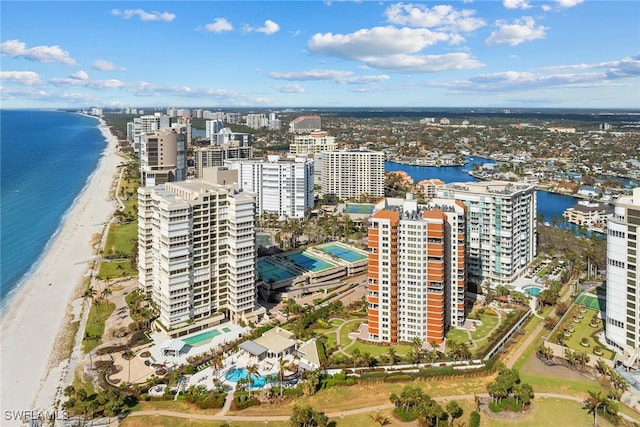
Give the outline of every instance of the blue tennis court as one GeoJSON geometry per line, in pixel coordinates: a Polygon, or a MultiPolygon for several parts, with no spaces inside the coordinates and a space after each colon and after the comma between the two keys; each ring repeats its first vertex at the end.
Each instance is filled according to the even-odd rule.
{"type": "Polygon", "coordinates": [[[375,205],[371,204],[346,204],[345,207],[345,213],[350,214],[372,214],[374,209],[375,205]]]}
{"type": "Polygon", "coordinates": [[[365,255],[347,248],[336,244],[333,244],[325,246],[316,248],[324,252],[335,256],[349,262],[353,262],[363,260],[367,258],[367,255],[365,255]]]}
{"type": "Polygon", "coordinates": [[[309,270],[316,272],[329,268],[334,267],[334,265],[330,263],[317,258],[311,256],[306,253],[298,253],[294,254],[290,254],[285,256],[285,258],[303,268],[309,270]]]}
{"type": "Polygon", "coordinates": [[[258,278],[266,282],[272,281],[275,282],[293,277],[297,274],[287,270],[267,259],[259,259],[256,266],[258,278]]]}

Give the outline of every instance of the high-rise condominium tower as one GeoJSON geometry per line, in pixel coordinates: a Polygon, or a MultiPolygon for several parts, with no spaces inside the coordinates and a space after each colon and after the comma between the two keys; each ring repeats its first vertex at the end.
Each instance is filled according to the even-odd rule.
{"type": "Polygon", "coordinates": [[[390,343],[410,342],[417,338],[424,342],[442,343],[448,327],[462,325],[465,318],[465,206],[456,200],[434,199],[427,205],[420,205],[409,194],[406,199],[386,199],[377,205],[369,224],[368,240],[369,249],[368,284],[368,332],[371,340],[390,343]]]}
{"type": "Polygon", "coordinates": [[[163,130],[143,135],[140,153],[140,166],[142,186],[152,186],[166,182],[181,181],[186,179],[186,141],[185,134],[178,133],[174,130],[164,129],[163,130]]]}
{"type": "Polygon", "coordinates": [[[379,197],[384,197],[384,153],[365,149],[349,149],[322,153],[321,185],[321,194],[332,194],[341,199],[346,199],[358,197],[364,194],[379,197]]]}
{"type": "Polygon", "coordinates": [[[152,187],[141,187],[138,191],[138,223],[139,279],[141,289],[151,295],[160,312],[159,320],[165,328],[174,329],[195,324],[205,325],[208,318],[223,310],[231,319],[245,318],[254,310],[256,302],[255,275],[255,204],[253,194],[239,191],[230,186],[214,184],[201,180],[170,183],[152,187]]]}
{"type": "Polygon", "coordinates": [[[493,285],[507,285],[524,275],[528,266],[536,254],[536,195],[534,186],[502,181],[486,181],[448,184],[443,188],[436,189],[436,194],[440,197],[454,198],[463,202],[467,208],[467,272],[475,280],[493,285]]]}
{"type": "Polygon", "coordinates": [[[620,196],[615,203],[614,213],[609,217],[607,225],[607,269],[606,292],[606,341],[626,356],[623,362],[629,366],[637,363],[640,350],[640,287],[638,255],[640,248],[638,236],[640,229],[640,187],[634,189],[632,196],[620,196]]]}
{"type": "Polygon", "coordinates": [[[296,218],[304,218],[314,206],[313,184],[314,166],[313,160],[305,157],[287,158],[281,158],[277,155],[270,155],[265,159],[242,159],[228,160],[224,162],[226,167],[238,171],[238,182],[241,189],[253,192],[256,196],[257,215],[261,215],[265,212],[277,214],[281,218],[291,217],[296,218]]]}

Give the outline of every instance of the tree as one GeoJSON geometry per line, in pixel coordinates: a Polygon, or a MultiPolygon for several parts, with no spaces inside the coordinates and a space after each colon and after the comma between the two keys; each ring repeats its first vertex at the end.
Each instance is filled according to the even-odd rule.
{"type": "Polygon", "coordinates": [[[259,368],[257,364],[251,364],[245,367],[247,374],[247,378],[249,382],[250,387],[249,388],[249,396],[251,396],[251,390],[253,387],[254,379],[258,377],[259,373],[259,368]]]}
{"type": "Polygon", "coordinates": [[[446,409],[449,414],[451,418],[449,424],[452,425],[455,419],[460,418],[463,414],[463,410],[455,400],[454,400],[447,402],[446,409]]]}
{"type": "Polygon", "coordinates": [[[83,294],[83,298],[87,298],[92,299],[97,295],[97,291],[92,287],[94,286],[89,285],[83,294]]]}
{"type": "Polygon", "coordinates": [[[609,374],[614,386],[616,390],[619,390],[623,392],[627,390],[629,386],[628,381],[620,374],[616,371],[614,370],[610,370],[609,374]]]}
{"type": "Polygon", "coordinates": [[[283,386],[285,371],[286,362],[283,358],[279,359],[279,364],[278,375],[280,390],[280,397],[284,396],[283,395],[283,386]]]}
{"type": "Polygon", "coordinates": [[[427,424],[431,426],[438,426],[440,419],[444,417],[445,413],[441,406],[434,400],[425,394],[418,407],[418,411],[421,417],[423,417],[427,424]]]}
{"type": "Polygon", "coordinates": [[[102,290],[101,294],[101,298],[102,298],[108,301],[108,297],[112,295],[112,291],[111,288],[107,287],[106,288],[102,290]]]}
{"type": "Polygon", "coordinates": [[[320,376],[321,374],[319,370],[308,373],[307,380],[303,383],[303,394],[306,396],[312,396],[316,393],[318,386],[320,382],[320,376]]]}
{"type": "Polygon", "coordinates": [[[593,413],[594,417],[594,426],[598,426],[597,419],[597,412],[599,408],[607,405],[609,400],[607,397],[602,396],[600,391],[596,392],[588,391],[589,397],[585,399],[583,409],[586,409],[589,414],[593,413]]]}
{"type": "Polygon", "coordinates": [[[389,348],[388,352],[391,365],[395,365],[400,359],[393,348],[389,348]]]}
{"type": "Polygon", "coordinates": [[[128,384],[130,381],[130,368],[131,358],[132,360],[135,356],[135,354],[133,351],[129,350],[123,352],[122,357],[126,360],[128,361],[128,384]]]}
{"type": "Polygon", "coordinates": [[[533,389],[530,384],[524,383],[517,383],[513,388],[513,394],[516,399],[516,401],[522,403],[523,406],[528,406],[531,402],[534,397],[533,389]]]}
{"type": "Polygon", "coordinates": [[[292,427],[326,427],[328,423],[328,417],[322,412],[315,411],[311,406],[301,406],[295,405],[290,420],[292,427]]]}
{"type": "Polygon", "coordinates": [[[609,373],[609,368],[607,364],[601,359],[598,359],[596,367],[597,372],[601,375],[608,375],[609,373]]]}

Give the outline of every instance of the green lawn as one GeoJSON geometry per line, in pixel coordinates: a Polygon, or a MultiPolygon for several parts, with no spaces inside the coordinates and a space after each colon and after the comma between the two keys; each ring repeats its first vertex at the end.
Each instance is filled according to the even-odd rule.
{"type": "Polygon", "coordinates": [[[348,344],[352,342],[352,339],[348,337],[349,333],[353,332],[352,329],[354,326],[364,322],[364,319],[360,318],[355,318],[357,319],[352,319],[345,322],[344,323],[340,332],[340,341],[343,348],[347,346],[348,344]]]}
{"type": "Polygon", "coordinates": [[[138,272],[137,269],[132,268],[130,259],[124,259],[122,260],[104,260],[101,262],[98,277],[103,280],[110,278],[110,279],[122,277],[137,276],[138,272]]]}
{"type": "Polygon", "coordinates": [[[471,332],[472,339],[475,341],[482,340],[487,338],[491,330],[498,325],[499,320],[498,316],[485,313],[478,316],[480,321],[481,319],[482,324],[476,326],[476,330],[471,332]]]}
{"type": "Polygon", "coordinates": [[[409,354],[411,350],[411,346],[402,344],[391,346],[368,344],[361,342],[357,341],[344,351],[351,354],[357,349],[363,354],[367,351],[372,357],[377,357],[384,354],[389,355],[389,349],[393,349],[397,355],[404,355],[409,354]]]}
{"type": "Polygon", "coordinates": [[[454,341],[458,343],[460,343],[467,342],[469,338],[466,330],[463,330],[455,328],[451,328],[448,332],[447,335],[447,339],[450,341],[454,341]]]}
{"type": "Polygon", "coordinates": [[[99,304],[93,302],[89,313],[86,327],[82,344],[83,353],[87,353],[100,344],[102,336],[104,332],[105,324],[106,320],[116,308],[114,303],[110,302],[103,302],[99,304]]]}
{"type": "MultiPolygon", "coordinates": [[[[563,399],[541,398],[534,398],[531,410],[531,412],[513,420],[503,420],[495,418],[491,418],[482,412],[481,417],[481,427],[501,427],[514,426],[539,427],[557,426],[568,427],[591,427],[593,424],[593,416],[587,413],[587,411],[582,409],[582,403],[563,399]]],[[[609,427],[613,425],[599,416],[598,421],[599,426],[604,427],[609,427]]]]}
{"type": "Polygon", "coordinates": [[[103,255],[108,256],[115,253],[121,253],[127,255],[132,254],[137,240],[137,222],[134,222],[126,224],[111,224],[106,241],[103,255]]]}
{"type": "Polygon", "coordinates": [[[562,331],[570,325],[575,329],[570,338],[565,338],[565,345],[575,351],[585,352],[594,358],[593,348],[599,345],[603,352],[602,358],[610,360],[613,360],[615,356],[613,352],[609,350],[597,341],[593,335],[603,330],[602,321],[599,321],[599,326],[596,328],[590,326],[591,317],[597,312],[595,310],[587,309],[579,323],[575,323],[572,315],[566,316],[565,320],[558,329],[558,331],[562,331]],[[587,347],[581,345],[581,341],[584,336],[588,339],[589,346],[587,347]]]}

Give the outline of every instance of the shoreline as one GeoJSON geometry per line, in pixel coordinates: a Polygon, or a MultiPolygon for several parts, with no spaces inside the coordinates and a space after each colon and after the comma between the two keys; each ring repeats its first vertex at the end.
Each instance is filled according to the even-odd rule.
{"type": "Polygon", "coordinates": [[[0,404],[3,411],[51,410],[56,391],[62,380],[59,367],[49,365],[56,360],[56,354],[65,349],[58,349],[56,339],[70,326],[65,320],[84,279],[89,276],[96,257],[94,246],[96,236],[104,233],[116,206],[110,195],[118,167],[123,159],[118,153],[118,141],[103,119],[95,117],[98,121],[97,126],[105,140],[105,145],[95,169],[63,218],[60,226],[45,247],[42,254],[16,288],[15,293],[4,302],[0,320],[0,377],[2,382],[0,404]]]}

